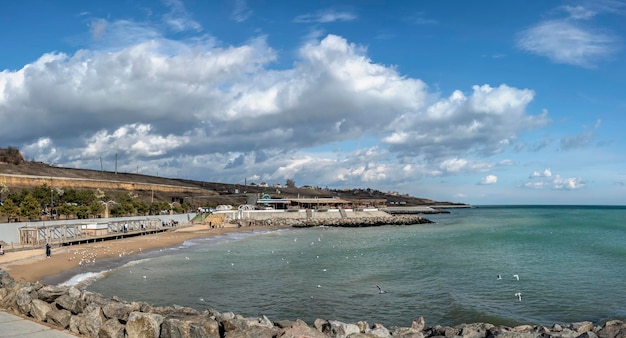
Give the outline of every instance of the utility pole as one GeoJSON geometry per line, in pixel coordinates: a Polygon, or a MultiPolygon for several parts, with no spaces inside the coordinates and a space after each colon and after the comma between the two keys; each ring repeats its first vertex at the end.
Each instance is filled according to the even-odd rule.
{"type": "Polygon", "coordinates": [[[117,169],[118,155],[116,152],[115,157],[115,174],[117,174],[117,169]]]}

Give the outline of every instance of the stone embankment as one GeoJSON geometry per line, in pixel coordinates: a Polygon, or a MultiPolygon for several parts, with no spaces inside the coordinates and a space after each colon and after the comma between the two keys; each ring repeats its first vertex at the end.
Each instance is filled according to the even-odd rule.
{"type": "Polygon", "coordinates": [[[318,218],[282,218],[235,220],[240,225],[257,225],[268,226],[291,227],[314,227],[318,226],[339,227],[365,227],[389,225],[408,225],[434,223],[423,217],[412,215],[399,215],[397,216],[384,216],[352,217],[342,218],[338,217],[318,218]]]}
{"type": "Polygon", "coordinates": [[[580,322],[564,326],[556,325],[549,327],[533,325],[524,325],[515,327],[497,326],[485,323],[462,324],[455,326],[436,326],[427,328],[422,316],[413,321],[410,327],[386,327],[380,324],[370,325],[366,322],[346,323],[333,320],[316,319],[312,326],[300,320],[288,320],[272,321],[266,317],[248,318],[229,312],[221,313],[211,309],[200,311],[188,307],[172,306],[155,306],[142,302],[128,302],[115,297],[108,299],[97,293],[66,286],[48,286],[38,283],[14,281],[6,271],[0,270],[0,310],[12,312],[85,337],[116,338],[158,337],[173,338],[193,337],[224,338],[272,337],[281,338],[298,338],[302,337],[323,338],[389,338],[393,337],[414,338],[441,337],[461,337],[468,338],[491,337],[522,338],[529,337],[592,337],[609,338],[626,336],[626,323],[618,320],[609,321],[601,326],[595,326],[590,322],[580,322]]]}

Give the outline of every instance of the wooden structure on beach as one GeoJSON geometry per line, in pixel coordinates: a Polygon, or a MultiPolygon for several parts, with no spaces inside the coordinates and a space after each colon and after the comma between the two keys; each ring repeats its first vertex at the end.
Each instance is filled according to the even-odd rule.
{"type": "Polygon", "coordinates": [[[20,244],[38,246],[46,243],[60,245],[78,244],[80,243],[101,240],[106,240],[160,232],[169,230],[170,228],[162,223],[159,218],[147,218],[141,219],[122,221],[116,221],[104,223],[66,224],[43,226],[30,226],[19,228],[19,240],[20,244]]]}

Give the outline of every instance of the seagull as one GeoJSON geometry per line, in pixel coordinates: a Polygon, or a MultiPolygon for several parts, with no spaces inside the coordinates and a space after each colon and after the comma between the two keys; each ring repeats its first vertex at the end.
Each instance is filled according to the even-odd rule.
{"type": "Polygon", "coordinates": [[[517,280],[519,281],[519,275],[515,274],[512,276],[517,280]]]}
{"type": "Polygon", "coordinates": [[[145,279],[148,277],[145,275],[142,277],[145,279]]]}
{"type": "Polygon", "coordinates": [[[517,293],[515,293],[515,295],[518,299],[520,301],[522,300],[521,293],[519,292],[517,293]]]}
{"type": "Polygon", "coordinates": [[[379,290],[379,294],[383,294],[388,292],[387,291],[382,289],[379,285],[376,285],[376,286],[379,290]]]}
{"type": "Polygon", "coordinates": [[[190,260],[190,258],[189,257],[185,257],[186,260],[190,260]]]}
{"type": "Polygon", "coordinates": [[[497,280],[501,280],[502,279],[500,274],[497,275],[497,280]]]}

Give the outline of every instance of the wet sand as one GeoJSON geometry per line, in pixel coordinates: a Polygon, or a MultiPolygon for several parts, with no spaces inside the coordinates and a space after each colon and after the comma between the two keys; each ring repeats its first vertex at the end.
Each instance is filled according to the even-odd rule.
{"type": "Polygon", "coordinates": [[[44,277],[57,275],[63,272],[68,271],[83,265],[94,264],[94,260],[110,259],[135,255],[139,253],[173,247],[181,244],[188,240],[196,238],[202,238],[234,232],[251,231],[267,228],[258,226],[240,227],[235,226],[211,229],[208,225],[198,224],[179,228],[171,231],[153,234],[99,242],[52,248],[52,255],[47,259],[43,248],[11,252],[6,252],[0,258],[0,268],[6,271],[17,281],[23,280],[32,282],[39,281],[44,277]]]}

